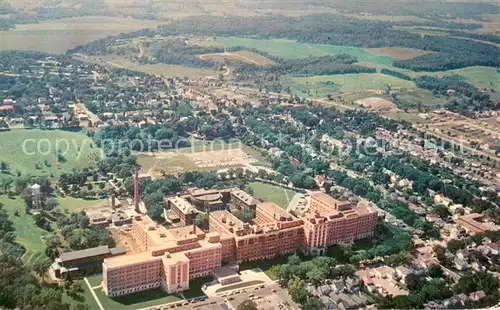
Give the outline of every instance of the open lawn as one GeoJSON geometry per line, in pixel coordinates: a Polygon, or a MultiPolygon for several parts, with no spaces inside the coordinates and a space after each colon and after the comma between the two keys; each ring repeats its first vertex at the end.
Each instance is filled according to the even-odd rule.
{"type": "Polygon", "coordinates": [[[283,188],[279,186],[269,184],[260,182],[251,182],[247,185],[254,191],[254,196],[259,199],[266,201],[271,201],[275,203],[279,206],[285,210],[295,193],[293,190],[283,188]]]}
{"type": "Polygon", "coordinates": [[[101,285],[103,278],[102,274],[97,274],[99,275],[95,275],[87,277],[87,279],[92,287],[98,286],[101,285]]]}
{"type": "Polygon", "coordinates": [[[96,16],[92,17],[86,17],[66,18],[33,24],[17,25],[15,30],[2,31],[1,39],[0,50],[30,50],[50,53],[63,54],[69,49],[73,48],[110,35],[115,35],[147,28],[155,28],[159,23],[155,21],[147,20],[138,20],[127,18],[103,17],[96,16]]]}
{"type": "Polygon", "coordinates": [[[84,292],[79,295],[83,297],[83,300],[76,300],[66,294],[63,294],[63,302],[67,303],[73,306],[74,306],[79,303],[77,302],[82,302],[90,307],[90,310],[100,310],[100,309],[84,280],[74,280],[74,282],[79,283],[82,287],[84,292]]]}
{"type": "MultiPolygon", "coordinates": [[[[0,158],[9,165],[9,173],[14,176],[17,169],[24,175],[30,175],[37,176],[44,175],[54,177],[54,178],[64,172],[70,172],[73,168],[80,169],[93,166],[95,162],[95,158],[100,156],[100,150],[94,146],[92,140],[82,133],[58,130],[36,130],[14,129],[10,131],[0,133],[0,158]],[[57,150],[65,157],[65,162],[57,162],[56,155],[57,150]]],[[[9,177],[4,172],[3,177],[9,177]]]]}
{"type": "Polygon", "coordinates": [[[160,289],[154,289],[136,293],[117,297],[118,298],[113,298],[107,297],[104,293],[101,288],[98,288],[93,290],[96,294],[104,309],[111,309],[115,310],[126,309],[139,309],[168,303],[182,300],[179,296],[166,293],[166,292],[160,289]]]}
{"type": "Polygon", "coordinates": [[[355,47],[323,44],[316,44],[298,43],[294,40],[274,39],[255,39],[235,37],[217,37],[217,39],[213,39],[197,42],[202,45],[209,46],[229,47],[240,46],[248,48],[254,48],[270,54],[270,55],[289,59],[295,59],[306,58],[312,56],[323,56],[327,55],[348,54],[357,57],[359,62],[370,62],[388,65],[392,65],[392,58],[368,53],[364,49],[355,47]]]}
{"type": "Polygon", "coordinates": [[[50,235],[50,233],[36,226],[30,215],[26,214],[24,201],[20,198],[10,199],[6,196],[0,196],[0,202],[4,204],[4,208],[8,213],[10,219],[13,223],[18,242],[26,248],[26,252],[23,259],[26,261],[30,261],[31,257],[36,253],[45,251],[45,244],[43,240],[44,236],[50,235]],[[18,216],[14,215],[17,210],[18,216]]]}
{"type": "MultiPolygon", "coordinates": [[[[94,291],[105,310],[112,309],[112,310],[129,309],[139,309],[183,300],[178,294],[169,294],[161,289],[154,289],[127,295],[122,296],[115,298],[110,298],[105,295],[101,288],[96,288],[94,291]]],[[[211,277],[202,277],[190,281],[190,289],[182,293],[187,300],[192,299],[197,297],[204,296],[201,287],[214,279],[211,277]]]]}
{"type": "Polygon", "coordinates": [[[97,208],[103,205],[105,200],[88,200],[75,198],[67,196],[68,197],[57,197],[58,202],[59,200],[60,208],[68,210],[70,212],[74,212],[81,211],[85,209],[97,208]]]}
{"type": "Polygon", "coordinates": [[[410,89],[416,87],[413,82],[404,80],[390,76],[376,73],[378,74],[356,74],[334,75],[329,75],[306,77],[293,77],[287,76],[282,79],[284,85],[289,86],[293,92],[300,94],[306,94],[315,97],[325,97],[329,95],[349,94],[367,91],[377,92],[382,91],[389,85],[394,89],[406,88],[410,89]]]}

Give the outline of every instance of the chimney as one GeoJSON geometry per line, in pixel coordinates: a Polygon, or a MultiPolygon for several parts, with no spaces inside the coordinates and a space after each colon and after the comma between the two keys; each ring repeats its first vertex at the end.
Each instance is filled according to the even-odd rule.
{"type": "Polygon", "coordinates": [[[115,210],[116,206],[115,198],[115,194],[113,193],[111,197],[111,204],[112,210],[115,210]]]}
{"type": "Polygon", "coordinates": [[[139,196],[139,179],[138,170],[136,166],[134,169],[133,177],[134,187],[134,203],[135,211],[138,213],[140,213],[139,206],[140,197],[139,196]]]}

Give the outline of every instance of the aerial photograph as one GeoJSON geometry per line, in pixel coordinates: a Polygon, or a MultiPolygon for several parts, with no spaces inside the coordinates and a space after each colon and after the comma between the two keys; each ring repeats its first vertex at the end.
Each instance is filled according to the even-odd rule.
{"type": "Polygon", "coordinates": [[[500,0],[0,0],[0,310],[157,310],[500,309],[500,0]]]}

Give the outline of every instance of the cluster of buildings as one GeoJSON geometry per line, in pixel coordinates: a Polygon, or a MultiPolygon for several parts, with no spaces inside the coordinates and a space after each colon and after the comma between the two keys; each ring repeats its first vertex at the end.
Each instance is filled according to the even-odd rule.
{"type": "Polygon", "coordinates": [[[155,288],[161,288],[170,293],[188,289],[190,279],[211,275],[217,276],[223,265],[271,258],[277,255],[302,250],[315,253],[322,253],[328,246],[339,243],[345,243],[372,235],[377,221],[377,211],[367,202],[361,202],[356,205],[336,200],[321,192],[311,193],[309,197],[309,211],[298,218],[271,202],[261,202],[244,192],[234,189],[209,192],[192,190],[186,195],[166,198],[165,202],[182,221],[185,226],[166,228],[153,222],[148,216],[142,215],[132,219],[130,233],[140,246],[142,251],[134,254],[105,258],[102,265],[103,275],[103,289],[107,296],[117,296],[155,288]],[[201,205],[215,208],[208,212],[210,230],[206,232],[195,226],[191,215],[203,211],[196,207],[194,197],[201,205]],[[219,201],[225,205],[226,199],[230,199],[238,209],[250,211],[254,218],[249,222],[244,222],[228,211],[219,207],[219,201]]]}

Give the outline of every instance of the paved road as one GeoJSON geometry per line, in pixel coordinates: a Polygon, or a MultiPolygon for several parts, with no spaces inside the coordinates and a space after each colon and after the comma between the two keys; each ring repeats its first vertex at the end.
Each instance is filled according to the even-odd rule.
{"type": "Polygon", "coordinates": [[[256,300],[256,302],[264,302],[268,304],[276,304],[272,307],[278,310],[278,303],[281,301],[286,302],[290,305],[292,309],[300,309],[291,299],[286,290],[282,288],[276,283],[267,284],[265,288],[260,288],[259,286],[246,288],[241,288],[229,291],[223,296],[212,297],[202,301],[192,302],[184,301],[144,308],[139,310],[165,310],[173,308],[180,310],[191,310],[195,309],[199,310],[208,309],[226,309],[224,310],[236,309],[239,304],[245,300],[252,298],[256,300]],[[175,306],[180,303],[186,303],[182,306],[175,306]],[[229,294],[240,290],[240,293],[229,294]]]}

